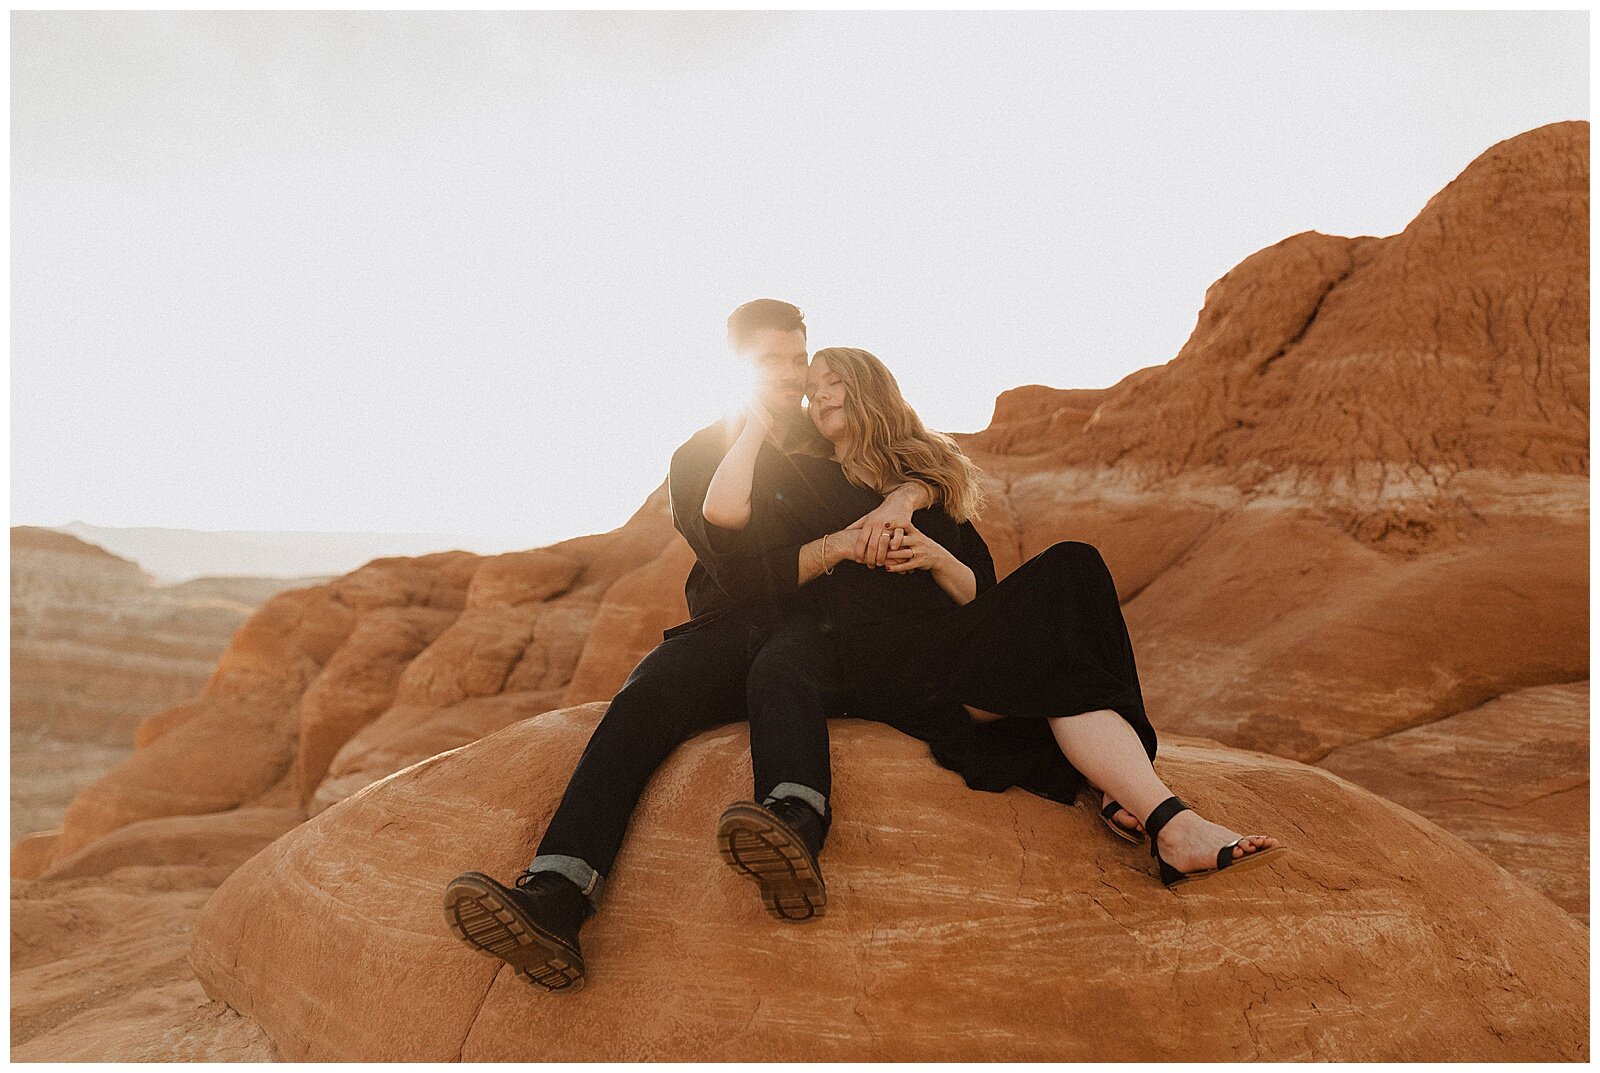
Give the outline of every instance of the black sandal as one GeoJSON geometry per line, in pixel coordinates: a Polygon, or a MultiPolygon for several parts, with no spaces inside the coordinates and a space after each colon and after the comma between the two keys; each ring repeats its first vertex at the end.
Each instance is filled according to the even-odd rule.
{"type": "Polygon", "coordinates": [[[1112,833],[1129,842],[1137,844],[1144,841],[1144,832],[1129,829],[1117,823],[1114,817],[1118,811],[1122,811],[1124,807],[1114,800],[1110,800],[1100,811],[1100,816],[1112,833]]]}
{"type": "Polygon", "coordinates": [[[1232,857],[1232,850],[1248,836],[1243,836],[1224,846],[1218,851],[1216,868],[1184,872],[1167,863],[1160,855],[1157,841],[1160,831],[1181,811],[1193,811],[1177,797],[1173,796],[1160,803],[1145,820],[1145,829],[1150,839],[1152,855],[1158,863],[1161,881],[1169,888],[1189,881],[1213,877],[1226,870],[1238,871],[1258,865],[1271,858],[1287,855],[1285,847],[1277,846],[1252,852],[1238,858],[1232,857]]]}

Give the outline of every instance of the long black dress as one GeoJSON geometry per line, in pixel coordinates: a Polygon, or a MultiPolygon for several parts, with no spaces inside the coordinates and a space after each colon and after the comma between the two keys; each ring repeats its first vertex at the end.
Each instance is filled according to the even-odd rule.
{"type": "MultiPolygon", "coordinates": [[[[836,636],[847,679],[850,714],[890,724],[925,741],[940,764],[961,774],[971,788],[1000,792],[1014,785],[1071,804],[1084,780],[1062,754],[1045,719],[1105,709],[1115,710],[1134,727],[1152,761],[1157,738],[1145,712],[1132,649],[1109,570],[1092,544],[1062,541],[1030,559],[998,584],[988,548],[971,523],[956,523],[941,507],[915,512],[912,524],[974,570],[977,598],[958,606],[925,569],[898,575],[846,561],[800,589],[802,606],[836,636]],[[980,722],[969,717],[962,704],[1011,718],[980,722]]],[[[765,540],[810,540],[843,528],[881,503],[880,495],[851,484],[832,459],[793,455],[794,467],[753,504],[752,525],[765,540]]]]}

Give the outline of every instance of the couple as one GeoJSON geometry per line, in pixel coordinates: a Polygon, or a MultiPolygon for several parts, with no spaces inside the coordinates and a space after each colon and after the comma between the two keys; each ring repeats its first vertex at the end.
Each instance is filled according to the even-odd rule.
{"type": "Polygon", "coordinates": [[[1113,833],[1133,843],[1149,838],[1162,882],[1169,886],[1256,864],[1284,852],[1270,836],[1244,836],[1201,818],[1170,792],[1153,770],[1156,736],[1145,714],[1134,659],[1110,573],[1092,544],[1058,542],[997,583],[988,548],[971,523],[983,500],[977,470],[949,437],[925,429],[882,362],[864,350],[827,347],[808,360],[804,316],[789,303],[763,298],[740,306],[728,319],[729,346],[757,374],[757,399],[742,417],[705,428],[674,452],[668,482],[674,523],[697,555],[685,586],[691,620],[671,629],[633,671],[593,733],[531,863],[510,888],[477,871],[458,875],[444,892],[446,922],[463,943],[515,966],[518,977],[546,991],[576,991],[585,981],[577,930],[596,909],[634,807],[654,772],[676,746],[704,729],[748,719],[755,793],[728,808],[717,825],[718,848],[729,865],[758,884],[765,909],[780,919],[803,922],[824,911],[827,893],[818,860],[831,820],[827,718],[845,715],[882,721],[928,743],[935,758],[974,788],[998,792],[1016,786],[1070,805],[1085,780],[1102,791],[1102,818],[1113,833]]]}

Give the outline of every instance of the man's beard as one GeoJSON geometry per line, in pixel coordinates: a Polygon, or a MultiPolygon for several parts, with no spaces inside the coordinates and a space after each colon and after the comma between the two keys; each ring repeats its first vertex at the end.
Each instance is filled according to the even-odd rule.
{"type": "Polygon", "coordinates": [[[783,432],[789,432],[800,423],[808,420],[807,413],[801,405],[801,396],[796,395],[792,403],[787,402],[779,403],[764,399],[762,404],[775,427],[783,432]]]}

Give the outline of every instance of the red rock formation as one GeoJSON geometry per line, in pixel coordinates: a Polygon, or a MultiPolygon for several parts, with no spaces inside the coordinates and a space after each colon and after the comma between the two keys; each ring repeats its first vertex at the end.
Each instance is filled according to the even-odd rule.
{"type": "Polygon", "coordinates": [[[207,1000],[185,957],[196,912],[224,876],[299,819],[297,814],[247,808],[222,814],[147,821],[122,828],[72,859],[51,880],[11,883],[11,1058],[16,1061],[257,1061],[277,1058],[271,1042],[261,1028],[220,1003],[207,1000]]]}
{"type": "Polygon", "coordinates": [[[929,760],[925,746],[876,723],[834,723],[836,822],[823,858],[831,891],[827,915],[802,927],[771,921],[749,884],[722,864],[712,836],[720,809],[749,792],[748,733],[742,724],[700,736],[673,754],[645,796],[607,889],[607,903],[582,932],[591,979],[575,998],[538,993],[450,936],[439,905],[453,874],[474,867],[508,878],[525,863],[603,704],[545,714],[413,767],[326,811],[241,867],[200,911],[191,960],[208,993],[262,1025],[287,1060],[718,1061],[727,1060],[1578,1060],[1587,1053],[1586,929],[1466,845],[1411,813],[1314,768],[1194,741],[1169,743],[1159,766],[1189,801],[1248,830],[1275,831],[1293,846],[1284,863],[1173,892],[1159,885],[1144,850],[1110,838],[1093,815],[1020,792],[978,794],[929,760]]]}
{"type": "Polygon", "coordinates": [[[180,584],[160,586],[137,564],[61,531],[20,525],[11,529],[11,600],[12,836],[58,825],[72,796],[129,754],[132,732],[142,719],[199,691],[229,639],[260,604],[277,592],[305,582],[270,578],[203,578],[180,584]]]}
{"type": "Polygon", "coordinates": [[[1459,714],[1412,730],[1336,748],[1319,765],[1419,813],[1461,837],[1585,922],[1589,920],[1589,686],[1588,682],[1526,689],[1506,694],[1459,714]]]}
{"type": "Polygon", "coordinates": [[[141,719],[177,701],[189,698],[203,685],[227,641],[259,604],[278,591],[304,583],[285,579],[249,578],[209,578],[160,587],[135,563],[56,530],[20,525],[11,530],[12,712],[13,728],[54,739],[124,745],[141,719]]]}
{"type": "MultiPolygon", "coordinates": [[[[1253,255],[1210,288],[1192,338],[1169,364],[1139,371],[1095,396],[1032,387],[1000,399],[993,428],[966,441],[973,454],[1003,485],[1023,557],[1065,538],[1099,545],[1117,579],[1156,725],[1307,761],[1380,737],[1393,749],[1433,749],[1407,730],[1432,725],[1446,738],[1462,725],[1451,718],[1516,690],[1588,679],[1588,124],[1561,122],[1494,145],[1436,197],[1399,236],[1346,239],[1306,232],[1253,255]]],[[[1509,866],[1574,907],[1587,904],[1587,862],[1576,854],[1502,854],[1509,866]]],[[[1587,809],[1566,809],[1550,816],[1549,845],[1587,844],[1587,809]]],[[[1562,752],[1547,777],[1575,792],[1587,792],[1587,765],[1562,752]]],[[[1439,808],[1425,813],[1491,849],[1482,823],[1439,808]]],[[[1390,786],[1365,764],[1351,774],[1390,786]]]]}
{"type": "MultiPolygon", "coordinates": [[[[983,522],[1002,572],[1059,539],[1085,539],[1101,548],[1118,579],[1157,726],[1312,761],[1339,747],[1442,719],[1511,690],[1586,677],[1588,603],[1572,567],[1586,554],[1586,280],[1579,220],[1586,221],[1587,125],[1558,123],[1494,146],[1434,200],[1402,234],[1345,240],[1307,232],[1254,255],[1211,288],[1194,334],[1175,360],[1094,392],[1028,387],[1001,396],[991,429],[967,441],[990,475],[991,507],[983,522]]],[[[259,670],[276,676],[270,701],[245,700],[246,750],[203,762],[242,687],[231,678],[241,654],[229,653],[202,701],[217,717],[138,771],[118,771],[75,806],[61,851],[130,819],[256,801],[292,768],[292,794],[316,811],[380,776],[544,707],[607,697],[683,608],[680,582],[689,552],[669,530],[661,491],[621,531],[493,560],[451,552],[451,577],[433,598],[394,585],[396,569],[432,578],[432,558],[380,560],[334,584],[350,594],[322,608],[327,653],[291,659],[274,639],[259,670]],[[140,786],[179,754],[206,771],[194,792],[147,794],[140,786]]],[[[251,629],[278,638],[311,614],[305,595],[285,599],[281,628],[266,609],[251,629]]],[[[179,721],[167,712],[146,729],[179,721]]]]}
{"type": "MultiPolygon", "coordinates": [[[[570,683],[613,674],[612,692],[638,657],[636,632],[618,645],[609,626],[591,629],[597,620],[608,621],[639,575],[662,583],[659,563],[671,543],[683,544],[672,531],[664,487],[656,492],[623,528],[607,534],[565,542],[545,551],[486,559],[474,577],[468,609],[428,649],[408,664],[389,707],[349,739],[336,755],[309,805],[312,814],[396,770],[557,706],[570,683]],[[562,588],[549,580],[509,584],[503,579],[518,572],[530,578],[557,569],[562,588]],[[621,647],[628,661],[620,670],[602,654],[610,647],[621,647]]],[[[656,603],[683,605],[682,588],[687,561],[676,578],[676,596],[663,596],[656,603]]],[[[640,613],[630,605],[618,631],[632,630],[640,613]]]]}
{"type": "MultiPolygon", "coordinates": [[[[1400,235],[1344,238],[1307,231],[1257,252],[1211,286],[1194,332],[1178,356],[1158,370],[1142,370],[1109,389],[1081,428],[1045,428],[1024,444],[983,446],[1004,453],[1048,452],[1055,463],[1117,465],[1119,475],[1168,476],[1201,471],[1242,489],[1349,497],[1353,534],[1372,541],[1423,537],[1424,509],[1461,506],[1451,480],[1464,469],[1505,474],[1588,475],[1588,123],[1546,125],[1492,146],[1434,198],[1400,235]],[[1385,530],[1375,509],[1403,499],[1385,530]]],[[[1081,408],[1086,400],[1072,392],[1045,406],[1031,399],[1034,422],[1049,410],[1081,408]]]]}
{"type": "MultiPolygon", "coordinates": [[[[146,720],[135,756],[75,800],[61,836],[19,846],[21,864],[82,875],[20,887],[27,898],[64,884],[179,873],[183,839],[211,848],[214,871],[230,867],[216,828],[186,832],[185,816],[316,815],[243,868],[208,910],[194,957],[213,989],[257,1017],[290,1056],[735,1056],[739,1038],[776,1038],[782,1055],[805,1057],[952,1055],[977,1038],[1010,1057],[1582,1057],[1586,1024],[1573,1001],[1582,928],[1453,837],[1295,761],[1319,761],[1417,808],[1573,910],[1586,901],[1587,790],[1587,123],[1545,126],[1490,148],[1397,236],[1346,239],[1306,232],[1253,255],[1211,287],[1192,338],[1174,360],[1093,392],[1030,387],[1001,396],[991,428],[964,441],[986,472],[993,503],[982,523],[1002,572],[1062,538],[1095,542],[1116,575],[1153,719],[1167,741],[1184,732],[1290,759],[1276,761],[1198,745],[1168,751],[1167,772],[1182,791],[1273,827],[1305,852],[1211,909],[1128,888],[1118,847],[1062,841],[1076,816],[1018,794],[951,796],[933,822],[896,792],[945,793],[921,748],[855,723],[839,723],[846,782],[871,809],[842,815],[829,851],[840,912],[847,976],[789,929],[746,949],[706,929],[741,903],[736,879],[684,855],[742,777],[738,729],[701,737],[658,778],[616,875],[614,910],[585,936],[604,997],[562,1022],[418,914],[449,873],[475,865],[506,874],[525,860],[593,715],[540,711],[607,696],[681,609],[687,550],[671,531],[661,490],[619,531],[490,559],[461,552],[377,561],[335,582],[275,597],[238,633],[200,696],[146,720]],[[998,927],[1001,943],[1040,942],[1052,953],[1050,1017],[1015,972],[946,994],[939,965],[989,965],[971,952],[998,927]],[[675,1008],[648,1038],[628,1027],[660,988],[648,965],[675,967],[717,942],[732,984],[696,979],[697,1006],[675,1008]],[[434,1020],[399,1023],[357,987],[377,973],[434,1020]],[[696,922],[673,934],[659,914],[682,897],[696,922]],[[991,863],[1020,882],[1004,892],[975,886],[991,863]],[[926,829],[968,866],[957,876],[928,848],[926,829]],[[809,1005],[793,1019],[770,1004],[798,990],[809,1005]],[[311,1010],[330,995],[350,1004],[336,1023],[311,1010]],[[949,928],[905,933],[932,906],[949,928]],[[308,991],[315,972],[350,974],[308,991]],[[390,929],[360,932],[359,911],[390,929]],[[755,1017],[752,1037],[724,1031],[755,1017]],[[1015,848],[992,834],[1020,827],[1015,848]]],[[[242,846],[266,832],[241,825],[242,846]]]]}

